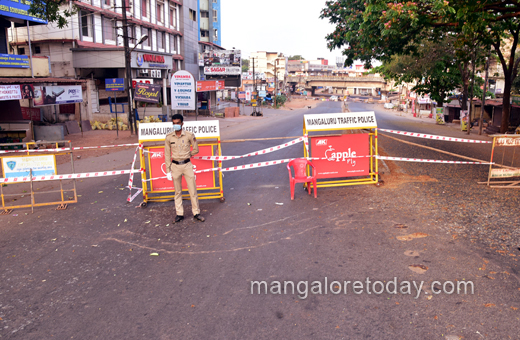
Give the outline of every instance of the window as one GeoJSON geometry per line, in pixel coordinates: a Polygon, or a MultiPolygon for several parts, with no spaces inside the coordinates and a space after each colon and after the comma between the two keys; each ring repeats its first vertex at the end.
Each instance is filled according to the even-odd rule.
{"type": "Polygon", "coordinates": [[[130,0],[124,0],[125,6],[127,9],[127,11],[130,11],[130,0]]]}
{"type": "Polygon", "coordinates": [[[214,31],[214,40],[218,40],[218,31],[216,28],[214,31]]]}
{"type": "Polygon", "coordinates": [[[213,10],[213,22],[218,22],[218,14],[217,10],[213,10]]]}
{"type": "Polygon", "coordinates": [[[145,40],[142,44],[142,46],[150,46],[150,39],[151,41],[150,30],[148,28],[142,27],[141,32],[141,37],[145,35],[148,35],[148,39],[145,40]]]}
{"type": "Polygon", "coordinates": [[[201,18],[209,18],[209,12],[205,11],[202,11],[200,12],[201,18]]]}
{"type": "Polygon", "coordinates": [[[115,35],[113,22],[111,19],[104,17],[103,20],[103,32],[105,40],[115,40],[115,35]]]}
{"type": "Polygon", "coordinates": [[[104,8],[110,7],[110,0],[103,0],[104,8]]]}
{"type": "Polygon", "coordinates": [[[164,33],[159,31],[157,31],[157,45],[158,49],[164,49],[164,33]]]}
{"type": "Polygon", "coordinates": [[[157,11],[156,15],[157,19],[157,22],[163,23],[164,22],[163,13],[162,15],[163,9],[163,5],[161,3],[157,3],[157,11]]]}
{"type": "Polygon", "coordinates": [[[177,28],[177,9],[175,8],[171,8],[170,11],[170,25],[176,28],[177,28]]]}
{"type": "Polygon", "coordinates": [[[174,35],[170,35],[170,53],[177,53],[176,48],[176,37],[174,35]]]}
{"type": "Polygon", "coordinates": [[[129,42],[134,44],[136,43],[135,36],[135,27],[133,26],[128,26],[127,29],[127,33],[129,40],[129,42]]]}
{"type": "Polygon", "coordinates": [[[93,37],[92,26],[92,13],[84,11],[80,11],[81,24],[82,34],[85,37],[93,37]]]}
{"type": "Polygon", "coordinates": [[[41,50],[40,46],[34,46],[34,50],[35,52],[33,53],[38,54],[42,53],[41,52],[41,50]]]}
{"type": "Polygon", "coordinates": [[[197,21],[197,12],[191,9],[189,9],[189,16],[190,20],[197,21]]]}
{"type": "Polygon", "coordinates": [[[142,15],[143,17],[147,17],[147,13],[148,1],[146,0],[142,0],[141,3],[141,7],[142,15]]]}
{"type": "Polygon", "coordinates": [[[204,37],[209,37],[209,31],[203,30],[201,30],[201,38],[204,37]]]}
{"type": "Polygon", "coordinates": [[[217,3],[217,0],[213,0],[213,3],[217,3]]]}
{"type": "Polygon", "coordinates": [[[25,53],[25,48],[18,47],[18,54],[20,55],[24,55],[25,53]]]}

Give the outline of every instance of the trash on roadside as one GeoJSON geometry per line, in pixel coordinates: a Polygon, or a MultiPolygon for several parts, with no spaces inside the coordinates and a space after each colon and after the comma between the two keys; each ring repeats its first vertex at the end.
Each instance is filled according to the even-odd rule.
{"type": "Polygon", "coordinates": [[[262,209],[257,209],[258,211],[262,211],[262,209]]]}
{"type": "Polygon", "coordinates": [[[275,202],[276,205],[283,205],[283,203],[281,203],[275,202]]]}
{"type": "Polygon", "coordinates": [[[159,256],[159,253],[158,253],[154,252],[156,253],[151,253],[150,256],[159,256]]]}
{"type": "Polygon", "coordinates": [[[246,203],[250,206],[251,206],[251,203],[246,203]]]}

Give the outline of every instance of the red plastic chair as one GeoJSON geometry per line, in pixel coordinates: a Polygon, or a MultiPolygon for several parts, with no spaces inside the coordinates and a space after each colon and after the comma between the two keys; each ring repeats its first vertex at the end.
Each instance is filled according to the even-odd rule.
{"type": "Polygon", "coordinates": [[[294,189],[296,183],[306,183],[307,185],[309,196],[311,193],[311,183],[313,184],[314,192],[314,197],[317,198],[317,189],[316,170],[314,165],[309,160],[300,158],[301,159],[294,159],[289,162],[287,166],[288,171],[290,180],[291,200],[294,200],[294,189]],[[313,176],[307,176],[306,171],[307,164],[311,166],[313,170],[313,176]],[[295,176],[293,179],[291,171],[291,165],[294,169],[295,176]]]}

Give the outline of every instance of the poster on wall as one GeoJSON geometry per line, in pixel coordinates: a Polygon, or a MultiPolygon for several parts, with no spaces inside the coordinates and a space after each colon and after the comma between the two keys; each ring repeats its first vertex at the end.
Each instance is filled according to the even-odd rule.
{"type": "Polygon", "coordinates": [[[468,110],[461,110],[460,113],[460,117],[461,131],[467,131],[468,127],[468,123],[469,119],[468,110]]]}
{"type": "Polygon", "coordinates": [[[196,110],[196,105],[195,80],[193,76],[190,72],[184,70],[180,70],[173,74],[171,80],[171,101],[173,110],[196,110]]]}
{"type": "Polygon", "coordinates": [[[313,164],[316,166],[317,178],[339,178],[369,175],[369,134],[349,134],[348,135],[321,137],[311,137],[310,140],[311,153],[312,157],[322,158],[318,160],[313,160],[313,164]]]}
{"type": "Polygon", "coordinates": [[[82,92],[81,85],[75,85],[67,86],[62,85],[58,86],[34,86],[34,106],[56,105],[63,104],[68,104],[72,103],[83,102],[82,92]]]}
{"type": "Polygon", "coordinates": [[[22,99],[20,85],[0,85],[0,101],[22,99]]]}
{"type": "Polygon", "coordinates": [[[436,110],[436,124],[440,125],[444,125],[445,124],[444,115],[444,108],[442,107],[437,107],[436,110]]]}
{"type": "Polygon", "coordinates": [[[34,99],[34,86],[31,84],[24,84],[20,85],[22,99],[34,99]]]}

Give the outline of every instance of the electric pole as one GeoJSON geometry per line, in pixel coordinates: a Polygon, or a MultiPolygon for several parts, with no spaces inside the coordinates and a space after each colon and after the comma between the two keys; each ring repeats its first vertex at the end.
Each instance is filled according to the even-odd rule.
{"type": "Polygon", "coordinates": [[[128,122],[131,134],[137,133],[137,128],[135,120],[133,118],[133,111],[132,88],[131,61],[131,58],[129,48],[128,26],[127,11],[127,5],[125,0],[122,0],[122,6],[123,28],[123,32],[124,48],[125,58],[126,84],[126,88],[128,100],[128,122]]]}

